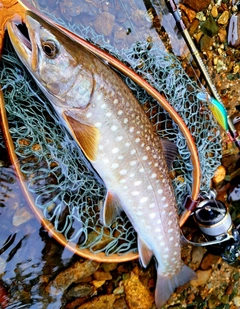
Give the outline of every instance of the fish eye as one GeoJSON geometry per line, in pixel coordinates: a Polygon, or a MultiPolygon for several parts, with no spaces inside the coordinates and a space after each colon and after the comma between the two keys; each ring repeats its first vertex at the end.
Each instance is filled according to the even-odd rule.
{"type": "Polygon", "coordinates": [[[55,58],[58,53],[58,49],[57,45],[54,41],[50,40],[46,40],[41,43],[42,44],[42,48],[47,57],[52,59],[55,58]]]}

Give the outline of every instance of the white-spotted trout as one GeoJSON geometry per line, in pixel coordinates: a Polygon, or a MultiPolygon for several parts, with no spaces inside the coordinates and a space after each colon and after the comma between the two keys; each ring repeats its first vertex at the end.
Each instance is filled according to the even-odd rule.
{"type": "Polygon", "coordinates": [[[172,159],[164,159],[169,147],[171,153],[174,147],[168,142],[162,142],[142,108],[129,89],[114,71],[93,54],[67,36],[58,29],[44,21],[33,13],[28,12],[26,16],[27,36],[23,34],[14,22],[9,23],[7,28],[12,43],[21,60],[51,103],[65,126],[74,138],[85,155],[105,183],[107,190],[107,194],[100,212],[101,220],[104,225],[110,225],[114,218],[123,210],[127,215],[138,235],[138,248],[141,264],[146,267],[154,255],[157,265],[157,281],[155,295],[155,301],[158,309],[164,304],[176,288],[195,277],[195,272],[181,262],[180,231],[178,221],[178,215],[174,193],[169,175],[168,163],[172,159]]]}

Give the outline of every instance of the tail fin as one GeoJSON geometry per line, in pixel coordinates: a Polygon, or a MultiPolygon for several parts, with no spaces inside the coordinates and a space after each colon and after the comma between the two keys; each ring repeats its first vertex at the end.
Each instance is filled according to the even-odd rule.
{"type": "Polygon", "coordinates": [[[155,302],[158,309],[162,307],[169,298],[176,288],[195,278],[196,278],[196,273],[190,268],[185,265],[183,265],[182,269],[175,276],[171,277],[166,277],[162,275],[161,275],[159,267],[158,266],[157,273],[157,283],[155,293],[155,302]]]}

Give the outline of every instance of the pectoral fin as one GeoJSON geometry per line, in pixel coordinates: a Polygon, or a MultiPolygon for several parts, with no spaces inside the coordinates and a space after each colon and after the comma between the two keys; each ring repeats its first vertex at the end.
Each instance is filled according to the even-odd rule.
{"type": "Polygon", "coordinates": [[[171,170],[172,164],[174,160],[177,156],[178,154],[178,150],[176,145],[172,142],[166,139],[163,139],[162,137],[161,141],[163,148],[163,150],[166,161],[169,171],[171,170]]]}
{"type": "Polygon", "coordinates": [[[84,153],[87,158],[91,161],[95,161],[97,157],[98,147],[100,138],[100,134],[99,130],[95,127],[75,119],[66,112],[63,112],[63,117],[67,124],[73,136],[84,153]]]}
{"type": "Polygon", "coordinates": [[[110,226],[115,218],[116,218],[121,211],[121,205],[120,201],[117,196],[113,193],[108,191],[104,202],[100,212],[100,220],[104,226],[110,226]]]}

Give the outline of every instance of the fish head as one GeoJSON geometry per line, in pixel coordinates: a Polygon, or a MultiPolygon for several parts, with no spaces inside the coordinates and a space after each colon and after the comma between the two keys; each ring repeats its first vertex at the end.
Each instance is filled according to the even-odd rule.
{"type": "Polygon", "coordinates": [[[89,103],[94,83],[92,71],[93,64],[91,60],[91,54],[78,44],[67,36],[57,28],[45,21],[35,14],[29,11],[26,13],[25,24],[17,24],[13,21],[9,22],[7,26],[8,33],[13,46],[19,57],[22,62],[32,75],[39,86],[52,103],[58,106],[76,107],[85,108],[89,103]]]}

